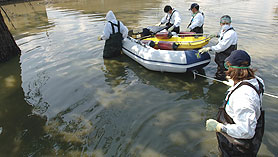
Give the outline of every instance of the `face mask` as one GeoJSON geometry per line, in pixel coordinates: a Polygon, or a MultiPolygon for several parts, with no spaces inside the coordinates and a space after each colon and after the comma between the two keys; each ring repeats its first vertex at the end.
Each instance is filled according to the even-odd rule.
{"type": "Polygon", "coordinates": [[[192,17],[193,17],[198,13],[195,13],[191,12],[192,17]]]}
{"type": "Polygon", "coordinates": [[[222,26],[221,29],[223,31],[227,30],[227,28],[228,30],[230,26],[226,24],[222,26]]]}

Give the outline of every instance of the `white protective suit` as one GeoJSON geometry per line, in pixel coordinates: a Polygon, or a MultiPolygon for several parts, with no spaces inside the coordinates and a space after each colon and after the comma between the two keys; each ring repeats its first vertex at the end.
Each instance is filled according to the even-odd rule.
{"type": "Polygon", "coordinates": [[[192,30],[197,27],[200,27],[204,25],[204,17],[202,13],[200,12],[198,12],[195,16],[191,18],[191,22],[192,21],[189,27],[187,27],[191,30],[192,30]],[[193,18],[193,22],[192,20],[193,18]]]}
{"type": "MultiPolygon", "coordinates": [[[[232,118],[235,123],[236,124],[229,124],[225,125],[227,129],[227,134],[231,136],[232,137],[242,139],[250,139],[255,135],[255,131],[256,125],[261,113],[260,110],[262,102],[262,95],[261,93],[260,98],[257,93],[252,87],[245,85],[243,85],[234,91],[230,97],[225,109],[227,114],[232,118]]],[[[263,85],[264,87],[264,83],[262,79],[258,77],[256,77],[256,78],[248,80],[243,80],[250,83],[256,87],[259,91],[259,85],[256,79],[257,78],[263,85]]],[[[229,92],[236,88],[240,83],[240,82],[229,89],[228,90],[229,92]]],[[[226,99],[227,101],[227,96],[226,99]]]]}
{"type": "MultiPolygon", "coordinates": [[[[103,33],[104,34],[100,37],[104,40],[105,40],[109,39],[110,35],[110,34],[114,33],[112,31],[111,23],[107,21],[110,21],[115,24],[117,25],[118,23],[118,22],[113,12],[112,11],[108,11],[107,15],[106,13],[106,17],[107,23],[105,25],[103,33]]],[[[122,33],[122,37],[125,38],[128,36],[128,30],[126,26],[120,21],[120,33],[122,33]]],[[[118,27],[116,26],[113,26],[115,31],[116,34],[118,31],[118,27]]]]}
{"type": "MultiPolygon", "coordinates": [[[[237,34],[234,30],[230,30],[226,32],[224,31],[226,30],[221,30],[219,39],[218,40],[218,44],[216,45],[211,47],[211,50],[217,53],[222,52],[229,48],[232,45],[236,45],[237,43],[238,37],[237,39],[237,34]]],[[[232,25],[229,25],[231,26],[227,29],[232,28],[232,25]]]]}
{"type": "Polygon", "coordinates": [[[181,23],[181,20],[179,12],[177,10],[173,9],[172,11],[172,18],[171,15],[171,14],[167,13],[161,20],[161,24],[164,24],[169,22],[170,19],[170,23],[174,25],[174,27],[179,27],[181,23]],[[171,19],[169,18],[171,17],[171,19]]]}

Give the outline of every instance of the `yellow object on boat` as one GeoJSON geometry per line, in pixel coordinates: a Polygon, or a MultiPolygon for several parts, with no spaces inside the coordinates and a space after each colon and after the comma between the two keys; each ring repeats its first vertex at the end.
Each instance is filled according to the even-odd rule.
{"type": "Polygon", "coordinates": [[[155,37],[152,37],[143,39],[143,40],[154,41],[155,43],[155,48],[158,48],[158,42],[161,41],[172,43],[178,44],[178,46],[177,50],[185,50],[196,49],[201,48],[209,43],[209,41],[211,38],[203,36],[196,36],[180,37],[176,37],[174,36],[169,39],[159,39],[155,37]]]}

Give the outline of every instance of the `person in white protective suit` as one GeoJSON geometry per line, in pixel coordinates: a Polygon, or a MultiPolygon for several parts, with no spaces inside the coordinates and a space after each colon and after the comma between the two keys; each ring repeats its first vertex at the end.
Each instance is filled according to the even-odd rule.
{"type": "Polygon", "coordinates": [[[190,22],[187,28],[187,31],[192,32],[198,33],[202,34],[203,32],[204,19],[204,15],[203,13],[199,11],[199,5],[197,3],[193,3],[190,8],[189,10],[193,11],[192,12],[192,17],[190,22]]]}
{"type": "MultiPolygon", "coordinates": [[[[215,78],[221,80],[226,80],[225,70],[226,72],[226,70],[224,66],[224,61],[231,53],[233,51],[237,49],[237,40],[238,42],[237,34],[234,28],[232,27],[231,22],[231,17],[227,15],[225,15],[220,18],[220,24],[221,28],[220,32],[220,36],[218,40],[218,44],[214,46],[208,47],[203,48],[198,51],[201,53],[201,54],[207,52],[212,51],[216,53],[215,56],[215,61],[217,65],[218,65],[216,75],[215,73],[215,78]]],[[[214,35],[210,37],[216,37],[216,35],[214,35]]]]}
{"type": "Polygon", "coordinates": [[[98,40],[106,40],[103,53],[103,57],[105,58],[109,58],[114,57],[120,55],[122,48],[122,40],[127,37],[128,33],[128,29],[127,28],[122,22],[117,20],[113,12],[112,11],[108,11],[107,15],[106,13],[106,18],[107,22],[105,25],[103,33],[104,34],[100,36],[99,35],[98,40]]]}
{"type": "Polygon", "coordinates": [[[220,108],[217,116],[217,120],[212,119],[206,120],[206,131],[217,131],[217,137],[220,150],[221,156],[255,156],[259,150],[263,135],[264,131],[264,112],[262,109],[262,98],[264,90],[264,83],[262,79],[255,75],[255,70],[251,69],[250,66],[251,59],[247,52],[240,50],[234,50],[231,54],[225,61],[225,66],[228,70],[226,73],[231,79],[234,82],[232,87],[228,89],[228,93],[225,100],[224,106],[220,108]]]}
{"type": "Polygon", "coordinates": [[[170,7],[172,6],[167,5],[164,7],[164,11],[166,14],[161,20],[159,24],[158,22],[158,26],[161,26],[162,24],[166,24],[167,28],[166,28],[168,32],[176,32],[178,34],[180,32],[180,28],[181,20],[179,12],[174,8],[170,7]]]}

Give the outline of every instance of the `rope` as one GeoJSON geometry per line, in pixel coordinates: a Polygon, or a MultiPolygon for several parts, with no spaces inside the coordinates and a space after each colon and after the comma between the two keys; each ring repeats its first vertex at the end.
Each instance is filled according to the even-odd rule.
{"type": "Polygon", "coordinates": [[[208,35],[210,34],[197,33],[195,34],[176,34],[179,36],[201,36],[208,35]]]}
{"type": "MultiPolygon", "coordinates": [[[[173,42],[177,44],[189,43],[187,44],[191,45],[189,44],[194,43],[205,41],[208,41],[212,39],[210,37],[206,37],[205,39],[194,41],[170,41],[168,42],[173,42]]],[[[153,35],[148,35],[150,36],[139,37],[141,38],[134,38],[140,40],[148,38],[153,37],[153,35]]]]}
{"type": "Polygon", "coordinates": [[[194,41],[178,41],[174,43],[189,43],[189,44],[203,41],[207,41],[208,39],[208,41],[212,39],[210,37],[206,37],[205,39],[194,41]]]}
{"type": "MultiPolygon", "coordinates": [[[[225,81],[223,81],[210,77],[200,74],[195,71],[192,71],[194,75],[194,78],[196,78],[195,74],[196,75],[209,79],[219,82],[224,83],[226,85],[224,82],[225,81]]],[[[265,92],[264,91],[264,95],[274,98],[278,99],[278,96],[265,92]]]]}
{"type": "Polygon", "coordinates": [[[278,99],[278,96],[264,92],[264,95],[278,99]]]}
{"type": "Polygon", "coordinates": [[[195,75],[196,75],[206,78],[213,80],[218,82],[223,83],[223,81],[210,77],[200,74],[194,71],[193,70],[194,77],[195,79],[195,75]]]}

